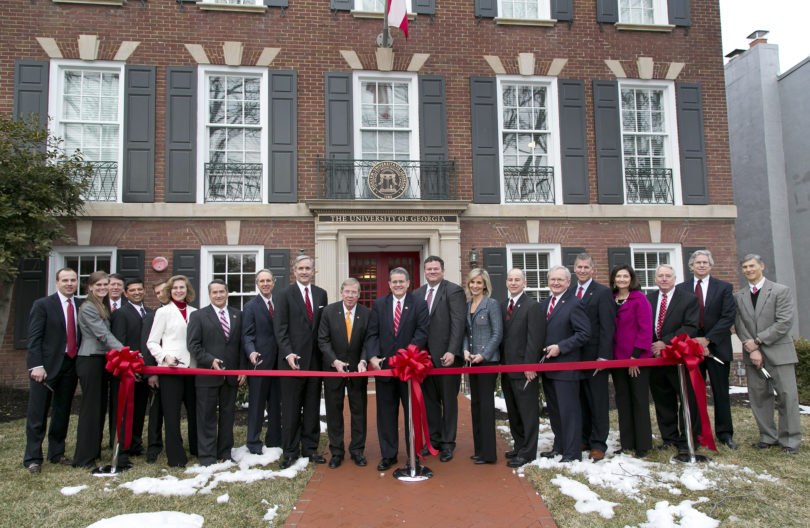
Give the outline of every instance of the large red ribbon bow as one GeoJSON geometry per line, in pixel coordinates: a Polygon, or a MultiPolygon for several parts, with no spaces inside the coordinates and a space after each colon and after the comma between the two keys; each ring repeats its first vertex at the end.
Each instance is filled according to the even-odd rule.
{"type": "Polygon", "coordinates": [[[107,361],[105,368],[114,376],[118,376],[120,381],[118,395],[116,430],[120,442],[122,418],[126,412],[124,449],[129,448],[132,434],[134,392],[135,374],[142,371],[144,363],[139,351],[131,351],[128,346],[118,350],[112,349],[105,354],[107,361]]]}
{"type": "Polygon", "coordinates": [[[698,437],[699,443],[712,450],[717,450],[712,431],[707,408],[706,383],[698,367],[699,363],[704,361],[704,351],[702,346],[695,340],[682,333],[671,340],[669,345],[662,350],[661,357],[676,360],[685,365],[688,371],[691,383],[694,391],[701,422],[701,433],[698,437]]]}
{"type": "Polygon", "coordinates": [[[397,377],[403,382],[412,381],[410,398],[413,403],[412,408],[413,415],[411,423],[414,429],[414,448],[418,456],[422,458],[421,451],[426,444],[431,455],[438,456],[438,451],[432,447],[429,441],[429,433],[423,395],[421,389],[421,384],[433,366],[430,356],[426,350],[419,351],[416,345],[411,344],[405,349],[400,349],[394,357],[390,358],[388,362],[397,377]]]}

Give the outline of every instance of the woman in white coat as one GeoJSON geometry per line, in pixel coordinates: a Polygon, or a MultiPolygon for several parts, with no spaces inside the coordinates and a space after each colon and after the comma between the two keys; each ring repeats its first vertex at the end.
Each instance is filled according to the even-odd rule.
{"type": "MultiPolygon", "coordinates": [[[[196,309],[188,304],[195,300],[195,293],[187,277],[177,274],[169,279],[161,292],[160,299],[164,304],[156,311],[147,346],[159,367],[184,368],[194,367],[186,342],[187,326],[190,313],[196,309]]],[[[168,465],[174,467],[184,467],[187,462],[180,427],[180,417],[181,402],[185,406],[187,418],[189,449],[192,455],[197,456],[197,435],[194,377],[189,375],[159,375],[159,382],[165,430],[165,443],[168,465]]]]}

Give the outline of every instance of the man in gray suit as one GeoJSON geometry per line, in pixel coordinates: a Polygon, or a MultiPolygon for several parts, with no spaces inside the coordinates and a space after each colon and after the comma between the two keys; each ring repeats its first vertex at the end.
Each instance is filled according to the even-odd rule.
{"type": "Polygon", "coordinates": [[[734,294],[737,307],[735,326],[737,334],[743,344],[751,410],[759,428],[760,439],[752,446],[759,449],[781,446],[787,454],[797,455],[801,439],[801,428],[795,366],[798,361],[793,341],[789,333],[793,323],[795,311],[791,292],[789,288],[766,279],[763,275],[765,267],[760,255],[748,254],[741,261],[741,269],[748,282],[747,286],[734,294]],[[774,420],[774,407],[779,411],[779,423],[778,432],[774,420]],[[778,403],[774,403],[774,389],[778,395],[778,403]],[[764,371],[768,372],[772,379],[766,379],[764,371]]]}

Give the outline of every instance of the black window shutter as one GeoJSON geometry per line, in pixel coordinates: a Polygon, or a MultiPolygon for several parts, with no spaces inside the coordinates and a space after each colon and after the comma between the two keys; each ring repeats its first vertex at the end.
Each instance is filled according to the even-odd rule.
{"type": "Polygon", "coordinates": [[[682,247],[682,255],[684,275],[683,281],[690,281],[695,277],[689,267],[689,261],[692,254],[696,251],[705,249],[705,247],[682,247]]]}
{"type": "Polygon", "coordinates": [[[560,21],[573,21],[574,15],[573,0],[551,0],[551,18],[560,21]]]}
{"type": "Polygon", "coordinates": [[[122,275],[127,279],[139,279],[143,280],[144,276],[144,270],[145,250],[131,250],[119,249],[117,252],[117,261],[116,272],[122,275]]]}
{"type": "Polygon", "coordinates": [[[269,177],[268,202],[296,203],[297,199],[297,72],[287,70],[283,71],[269,71],[269,115],[270,129],[268,135],[270,139],[269,148],[269,164],[268,171],[269,177]]]}
{"type": "Polygon", "coordinates": [[[123,181],[122,201],[134,203],[154,203],[155,125],[155,90],[156,68],[152,66],[134,66],[126,65],[125,69],[124,110],[124,149],[122,177],[123,181]]]}
{"type": "Polygon", "coordinates": [[[581,247],[562,247],[562,265],[569,269],[573,274],[574,270],[574,265],[576,260],[576,256],[580,254],[585,252],[585,248],[581,247]]]}
{"type": "Polygon", "coordinates": [[[497,0],[475,0],[475,10],[474,12],[476,17],[480,17],[493,18],[498,16],[497,4],[497,0]]]}
{"type": "Polygon", "coordinates": [[[563,200],[565,204],[589,204],[588,157],[586,127],[586,114],[584,81],[559,79],[558,84],[561,139],[561,173],[558,177],[562,178],[563,200]]]}
{"type": "Polygon", "coordinates": [[[416,14],[435,15],[435,0],[412,0],[412,8],[416,14]]]}
{"type": "Polygon", "coordinates": [[[500,179],[497,109],[497,85],[495,77],[470,77],[472,143],[473,187],[475,203],[500,203],[500,179]]]}
{"type": "Polygon", "coordinates": [[[696,83],[676,83],[676,100],[680,155],[680,167],[683,203],[687,205],[705,205],[709,203],[707,183],[706,154],[705,143],[701,85],[696,83]]]}
{"type": "Polygon", "coordinates": [[[330,9],[335,10],[347,10],[349,11],[353,9],[354,0],[331,0],[330,9]]]}
{"type": "Polygon", "coordinates": [[[594,80],[593,84],[595,139],[596,147],[598,202],[605,204],[623,204],[622,147],[618,83],[614,81],[606,81],[594,80]]]}
{"type": "MultiPolygon", "coordinates": [[[[445,78],[441,76],[419,76],[419,115],[420,137],[420,159],[427,162],[448,160],[448,152],[445,83],[445,78]]],[[[432,167],[429,163],[421,169],[421,188],[422,200],[450,199],[450,187],[449,174],[445,171],[432,167]]]]}
{"type": "Polygon", "coordinates": [[[492,287],[491,297],[499,301],[504,301],[507,297],[506,281],[508,272],[507,265],[507,252],[506,248],[483,248],[483,266],[489,274],[492,287]]]}
{"type": "Polygon", "coordinates": [[[37,116],[40,127],[47,127],[49,68],[49,61],[31,61],[17,60],[15,64],[15,69],[13,103],[13,117],[16,121],[21,118],[28,120],[32,114],[37,116]]]}
{"type": "Polygon", "coordinates": [[[200,251],[198,250],[174,250],[173,255],[173,275],[183,275],[187,277],[196,293],[195,297],[195,301],[191,304],[196,307],[199,307],[200,290],[200,251]]]}
{"type": "Polygon", "coordinates": [[[14,349],[27,349],[28,326],[31,309],[35,300],[47,295],[47,260],[29,258],[23,259],[19,267],[19,272],[14,284],[14,311],[15,315],[14,334],[14,349]]]}
{"type": "Polygon", "coordinates": [[[166,167],[165,202],[196,202],[196,186],[197,162],[196,158],[197,84],[196,67],[167,67],[166,72],[167,84],[166,107],[166,167]]]}
{"type": "Polygon", "coordinates": [[[327,160],[325,179],[325,192],[327,198],[338,199],[350,199],[354,197],[354,169],[351,162],[336,164],[331,160],[353,160],[353,138],[352,77],[350,73],[338,72],[326,72],[325,77],[325,119],[326,135],[325,156],[327,160]]]}
{"type": "Polygon", "coordinates": [[[632,260],[631,249],[628,247],[621,247],[617,248],[608,248],[608,259],[609,273],[616,266],[622,264],[633,265],[632,260]]]}
{"type": "Polygon", "coordinates": [[[602,23],[614,23],[618,21],[618,0],[596,0],[597,18],[597,22],[602,23]]]}
{"type": "Polygon", "coordinates": [[[281,7],[285,8],[288,7],[288,0],[264,0],[264,5],[265,5],[269,7],[281,7]]]}
{"type": "Polygon", "coordinates": [[[264,267],[272,272],[275,280],[274,288],[280,289],[286,287],[290,282],[290,249],[265,249],[264,256],[264,267]]]}
{"type": "Polygon", "coordinates": [[[668,0],[668,13],[669,23],[673,25],[686,27],[691,26],[690,5],[690,0],[668,0]]]}

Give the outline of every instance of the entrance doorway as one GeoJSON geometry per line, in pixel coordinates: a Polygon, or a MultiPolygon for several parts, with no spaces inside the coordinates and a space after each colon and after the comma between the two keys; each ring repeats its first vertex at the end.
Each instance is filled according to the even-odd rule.
{"type": "Polygon", "coordinates": [[[408,291],[412,291],[420,286],[420,252],[349,252],[349,276],[357,279],[361,285],[361,292],[359,302],[369,308],[378,297],[386,295],[390,292],[388,285],[388,277],[390,270],[399,267],[406,269],[410,275],[410,287],[408,291]]]}

